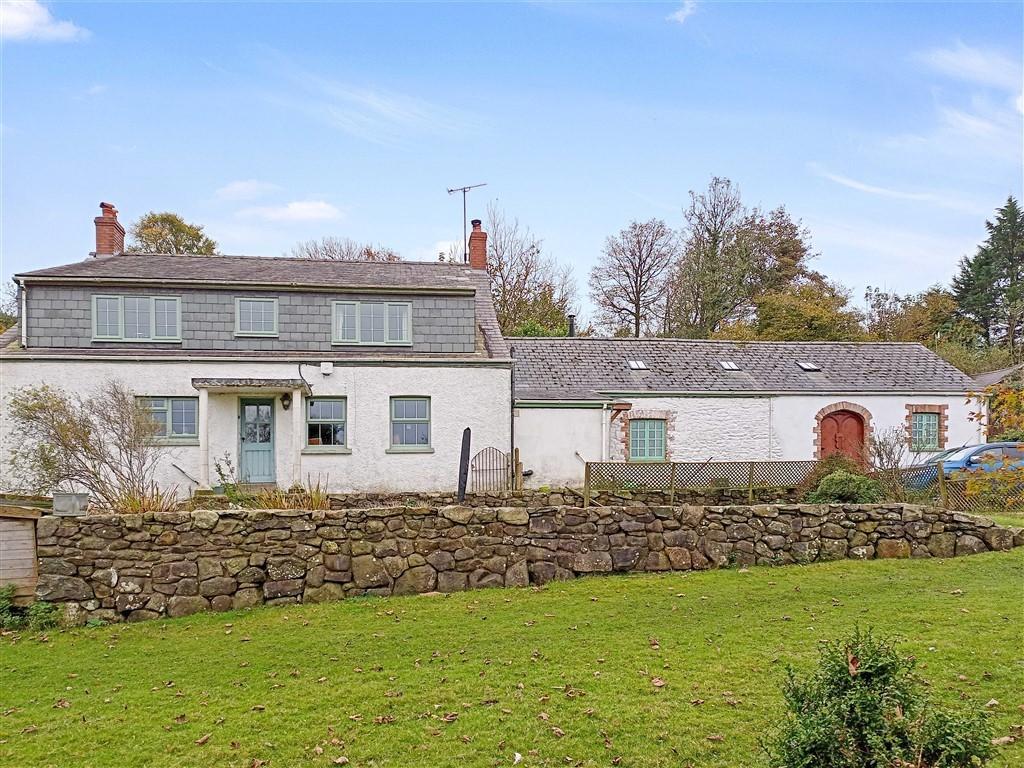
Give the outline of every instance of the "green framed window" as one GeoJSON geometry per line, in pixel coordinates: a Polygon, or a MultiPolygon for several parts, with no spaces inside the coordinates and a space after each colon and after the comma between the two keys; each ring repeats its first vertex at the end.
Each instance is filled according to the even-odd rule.
{"type": "Polygon", "coordinates": [[[917,412],[911,414],[911,450],[917,452],[932,451],[941,449],[939,438],[940,414],[934,413],[917,412]]]}
{"type": "Polygon", "coordinates": [[[426,397],[391,397],[391,448],[424,448],[430,446],[430,399],[426,397]]]}
{"type": "Polygon", "coordinates": [[[373,302],[335,301],[333,305],[333,320],[332,343],[337,344],[387,345],[411,345],[411,304],[407,302],[373,302]]]}
{"type": "Polygon", "coordinates": [[[629,461],[664,461],[666,456],[665,427],[666,423],[664,419],[632,419],[629,424],[629,461]]]}
{"type": "Polygon", "coordinates": [[[176,296],[112,295],[94,295],[92,299],[93,339],[97,341],[127,341],[132,342],[181,341],[181,299],[176,296]]]}
{"type": "Polygon", "coordinates": [[[347,403],[345,398],[315,398],[307,401],[307,446],[326,446],[347,447],[347,403]]]}
{"type": "Polygon", "coordinates": [[[235,301],[235,336],[278,336],[278,298],[267,298],[237,297],[235,301]]]}
{"type": "Polygon", "coordinates": [[[194,440],[198,438],[198,398],[192,397],[138,397],[137,401],[156,423],[158,428],[157,436],[161,438],[170,439],[194,440]]]}

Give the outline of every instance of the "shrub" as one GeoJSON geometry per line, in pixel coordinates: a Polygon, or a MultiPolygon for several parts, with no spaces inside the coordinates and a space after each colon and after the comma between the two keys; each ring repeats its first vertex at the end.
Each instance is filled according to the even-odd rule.
{"type": "Polygon", "coordinates": [[[13,630],[27,628],[38,631],[54,628],[58,622],[59,609],[57,605],[37,601],[24,608],[14,605],[14,597],[15,589],[14,585],[6,585],[0,589],[0,629],[13,630]]]}
{"type": "Polygon", "coordinates": [[[822,478],[816,489],[806,496],[806,500],[811,503],[874,503],[883,500],[885,495],[882,485],[878,481],[859,474],[852,474],[843,470],[839,470],[822,478]]]}
{"type": "Polygon", "coordinates": [[[861,464],[848,456],[840,453],[833,453],[818,461],[812,470],[803,480],[797,488],[799,497],[803,498],[816,489],[823,478],[837,471],[845,471],[851,474],[863,474],[864,470],[861,464]]]}
{"type": "Polygon", "coordinates": [[[11,451],[12,476],[17,478],[22,487],[34,493],[47,493],[61,489],[83,489],[104,508],[119,511],[127,508],[135,512],[171,510],[177,505],[173,493],[159,491],[155,482],[156,467],[168,447],[159,441],[159,427],[128,387],[116,380],[101,382],[90,396],[71,394],[47,385],[18,389],[11,395],[9,411],[14,433],[20,437],[11,451]]]}
{"type": "Polygon", "coordinates": [[[764,746],[772,768],[887,768],[899,765],[917,768],[965,768],[983,764],[992,756],[992,729],[984,711],[953,711],[936,708],[923,693],[923,681],[916,676],[914,658],[900,656],[893,641],[874,637],[870,631],[862,633],[858,628],[849,638],[823,643],[817,670],[801,678],[790,667],[783,690],[787,710],[782,722],[769,734],[764,746]]]}

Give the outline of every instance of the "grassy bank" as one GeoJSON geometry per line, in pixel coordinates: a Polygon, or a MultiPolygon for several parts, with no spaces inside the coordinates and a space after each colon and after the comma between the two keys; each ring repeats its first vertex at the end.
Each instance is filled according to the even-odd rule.
{"type": "MultiPolygon", "coordinates": [[[[817,641],[845,633],[857,623],[906,638],[906,652],[916,654],[937,698],[950,702],[999,700],[993,711],[1000,735],[1024,720],[1024,649],[1022,645],[1024,550],[948,560],[840,562],[810,566],[581,579],[537,589],[479,591],[448,596],[366,599],[51,633],[48,639],[4,637],[0,646],[0,764],[15,766],[328,766],[343,755],[354,766],[507,766],[521,753],[521,765],[728,766],[759,764],[758,738],[781,711],[779,688],[787,661],[806,668],[815,661],[817,641]]],[[[1004,748],[994,766],[1024,763],[1024,743],[1004,748]]]]}

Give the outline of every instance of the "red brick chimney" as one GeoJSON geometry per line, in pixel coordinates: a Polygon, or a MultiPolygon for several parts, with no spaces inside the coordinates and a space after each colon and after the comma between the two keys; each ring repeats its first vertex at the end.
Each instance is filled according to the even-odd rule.
{"type": "Polygon", "coordinates": [[[96,243],[95,256],[108,256],[122,253],[124,249],[125,228],[117,220],[117,210],[113,204],[106,202],[100,202],[101,215],[94,219],[96,236],[96,243]]]}
{"type": "Polygon", "coordinates": [[[486,270],[487,268],[487,233],[481,229],[481,220],[477,219],[471,220],[472,230],[469,237],[469,263],[472,268],[486,270]]]}

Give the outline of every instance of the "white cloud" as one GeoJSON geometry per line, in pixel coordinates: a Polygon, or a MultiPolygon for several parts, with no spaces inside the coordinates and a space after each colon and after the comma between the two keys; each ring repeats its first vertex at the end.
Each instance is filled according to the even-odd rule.
{"type": "Polygon", "coordinates": [[[69,21],[62,21],[54,18],[47,7],[37,0],[3,0],[0,4],[0,38],[14,40],[71,41],[83,39],[89,35],[89,31],[80,27],[69,21]]]}
{"type": "Polygon", "coordinates": [[[669,15],[666,19],[683,25],[692,15],[696,13],[698,4],[696,0],[684,0],[680,8],[669,15]]]}
{"type": "Polygon", "coordinates": [[[106,92],[109,88],[106,84],[96,83],[83,90],[73,97],[75,100],[82,101],[94,98],[106,92]]]}
{"type": "Polygon", "coordinates": [[[809,163],[808,167],[817,175],[844,187],[869,194],[886,198],[928,203],[936,206],[968,213],[974,215],[984,215],[988,210],[983,206],[975,205],[969,202],[931,192],[909,192],[870,184],[845,176],[830,172],[816,163],[809,163]]]}
{"type": "Polygon", "coordinates": [[[341,210],[326,201],[317,200],[309,201],[295,201],[279,206],[252,207],[238,212],[243,216],[258,218],[272,222],[298,222],[332,220],[341,218],[342,214],[341,210]]]}
{"type": "Polygon", "coordinates": [[[952,78],[976,83],[990,87],[1018,92],[1022,85],[1021,62],[998,51],[971,47],[958,40],[953,48],[938,48],[920,53],[917,58],[932,69],[952,78]]]}
{"type": "Polygon", "coordinates": [[[228,201],[243,201],[256,199],[268,193],[278,190],[278,185],[254,179],[232,181],[216,190],[215,194],[218,199],[228,201]]]}

